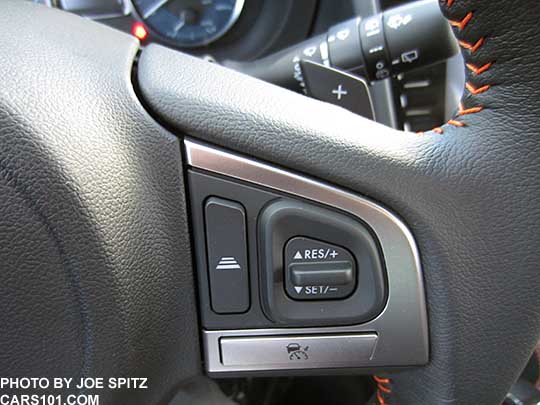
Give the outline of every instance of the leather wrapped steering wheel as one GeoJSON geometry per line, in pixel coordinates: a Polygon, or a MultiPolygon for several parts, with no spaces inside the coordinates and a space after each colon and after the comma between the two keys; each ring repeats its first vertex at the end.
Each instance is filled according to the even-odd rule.
{"type": "Polygon", "coordinates": [[[440,0],[442,9],[454,28],[466,63],[467,82],[458,116],[442,126],[424,134],[402,133],[364,119],[346,111],[156,45],[141,49],[137,39],[72,15],[15,0],[3,1],[0,17],[0,289],[0,372],[7,376],[139,376],[149,378],[149,390],[104,392],[101,403],[167,403],[182,384],[201,373],[195,290],[181,146],[184,135],[308,175],[378,201],[400,215],[413,232],[419,247],[423,269],[429,322],[430,360],[426,366],[400,370],[381,370],[393,393],[386,401],[393,404],[499,404],[527,362],[540,334],[540,203],[540,63],[540,6],[533,1],[477,0],[440,0]]]}

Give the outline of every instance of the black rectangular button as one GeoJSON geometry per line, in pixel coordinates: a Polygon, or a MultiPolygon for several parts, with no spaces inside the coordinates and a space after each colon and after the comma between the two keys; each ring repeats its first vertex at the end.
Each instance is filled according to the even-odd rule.
{"type": "Polygon", "coordinates": [[[211,303],[213,311],[221,314],[246,312],[249,308],[250,303],[245,214],[243,206],[235,202],[215,197],[210,197],[205,204],[206,233],[207,247],[207,257],[210,285],[210,291],[211,303]]]}
{"type": "Polygon", "coordinates": [[[289,264],[289,271],[294,285],[299,286],[322,285],[346,285],[354,283],[352,264],[350,261],[334,261],[330,262],[315,262],[293,263],[289,264]]]}

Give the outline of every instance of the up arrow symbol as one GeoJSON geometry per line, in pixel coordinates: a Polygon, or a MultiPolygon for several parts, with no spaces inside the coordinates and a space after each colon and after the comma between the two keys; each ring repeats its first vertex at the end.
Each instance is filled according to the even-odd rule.
{"type": "Polygon", "coordinates": [[[296,254],[295,254],[293,259],[303,259],[302,255],[299,250],[298,252],[297,250],[296,254]]]}

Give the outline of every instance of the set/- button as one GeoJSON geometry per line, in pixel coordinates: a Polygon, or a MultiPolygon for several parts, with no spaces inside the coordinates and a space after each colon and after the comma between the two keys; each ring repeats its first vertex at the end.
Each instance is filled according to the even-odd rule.
{"type": "Polygon", "coordinates": [[[354,258],[347,249],[325,242],[305,237],[294,237],[287,242],[284,253],[285,263],[285,289],[290,298],[297,300],[316,300],[343,299],[350,295],[356,287],[357,270],[354,258]]]}

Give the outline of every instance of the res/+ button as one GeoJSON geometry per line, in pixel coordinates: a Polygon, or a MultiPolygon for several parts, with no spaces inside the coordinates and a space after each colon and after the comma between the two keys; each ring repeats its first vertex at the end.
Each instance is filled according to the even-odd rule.
{"type": "Polygon", "coordinates": [[[285,248],[285,287],[288,295],[295,300],[316,300],[343,299],[352,293],[356,286],[356,267],[354,257],[344,248],[305,237],[295,237],[288,241],[285,248]]]}

